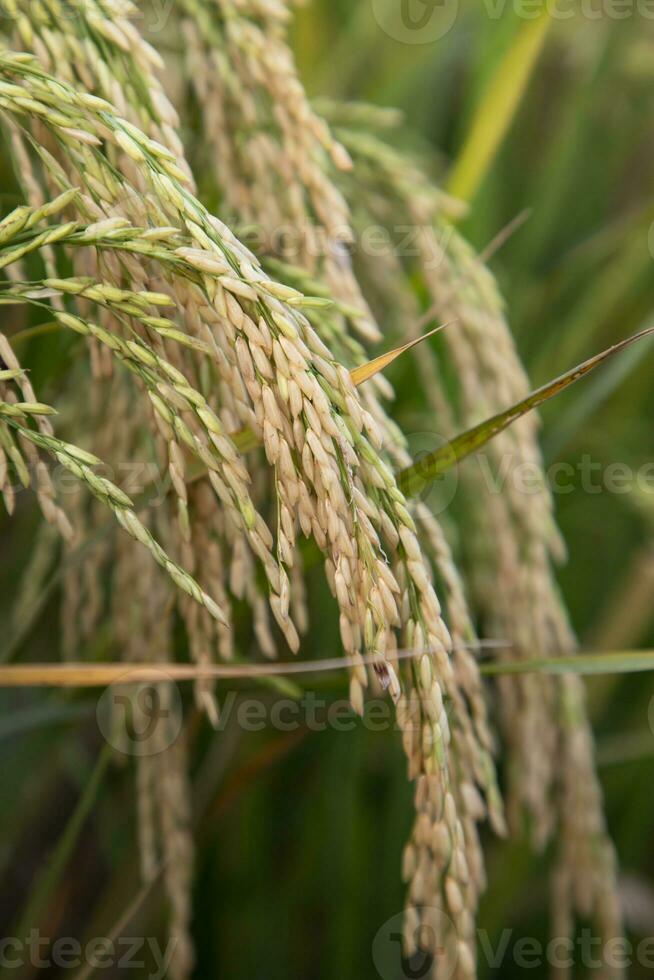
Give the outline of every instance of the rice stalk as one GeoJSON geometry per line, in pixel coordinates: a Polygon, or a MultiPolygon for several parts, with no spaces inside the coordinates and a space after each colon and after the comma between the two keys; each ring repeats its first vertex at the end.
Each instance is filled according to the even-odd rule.
{"type": "MultiPolygon", "coordinates": [[[[431,189],[416,169],[379,137],[342,127],[336,130],[356,161],[350,193],[360,195],[362,186],[369,190],[366,202],[376,220],[390,220],[387,212],[409,214],[418,229],[416,264],[438,318],[458,321],[457,329],[444,334],[447,356],[455,371],[456,389],[450,400],[443,396],[444,380],[437,359],[425,347],[417,359],[440,431],[449,436],[502,412],[502,407],[528,398],[528,381],[516,353],[493,278],[448,221],[449,202],[431,189]]],[[[572,933],[573,911],[593,919],[606,939],[621,935],[621,919],[615,876],[615,856],[605,826],[581,684],[576,676],[544,679],[527,675],[498,678],[504,735],[509,751],[508,815],[515,830],[525,818],[536,845],[542,848],[556,831],[562,843],[553,892],[553,922],[559,936],[572,933]]],[[[551,497],[543,478],[536,494],[522,494],[510,475],[513,469],[527,464],[532,472],[542,472],[537,419],[532,413],[494,436],[485,449],[493,472],[509,471],[503,494],[487,493],[481,469],[461,469],[460,478],[468,496],[466,544],[470,586],[487,635],[507,637],[516,655],[535,661],[574,651],[575,642],[553,575],[551,560],[563,558],[563,546],[553,518],[551,497]]]]}
{"type": "MultiPolygon", "coordinates": [[[[473,514],[467,537],[484,545],[469,564],[470,603],[444,530],[424,504],[409,505],[393,473],[411,462],[403,435],[382,404],[393,391],[379,372],[358,389],[357,378],[371,371],[366,343],[381,337],[371,307],[394,310],[405,323],[419,323],[409,264],[390,253],[355,271],[348,252],[357,219],[391,221],[396,209],[419,230],[418,272],[435,319],[459,323],[444,335],[457,390],[449,393],[426,344],[420,347],[419,369],[442,428],[452,434],[523,398],[528,390],[491,276],[444,218],[457,205],[431,187],[398,153],[357,127],[370,121],[365,107],[347,110],[336,137],[307,100],[286,41],[290,7],[280,0],[178,0],[170,12],[185,34],[188,67],[222,210],[216,217],[201,203],[177,131],[186,103],[177,114],[156,76],[162,62],[129,19],[136,9],[122,0],[85,0],[76,18],[65,18],[57,0],[12,6],[15,51],[0,52],[0,106],[26,202],[0,223],[0,302],[41,311],[79,339],[91,368],[71,396],[76,416],[88,415],[85,438],[102,442],[102,458],[118,463],[147,454],[173,488],[158,508],[136,510],[124,489],[95,472],[100,459],[53,435],[48,407],[39,402],[2,333],[6,377],[0,378],[0,485],[9,511],[14,503],[10,469],[25,483],[42,451],[78,478],[97,505],[79,497],[70,505],[79,536],[90,532],[107,506],[142,549],[123,537],[89,555],[83,568],[67,573],[64,594],[66,655],[71,658],[111,609],[114,613],[116,655],[129,662],[173,660],[173,613],[181,615],[194,663],[196,701],[214,723],[218,717],[211,664],[234,657],[234,607],[244,600],[251,612],[251,648],[272,659],[281,640],[296,654],[308,625],[300,537],[314,540],[337,605],[342,646],[350,666],[350,701],[361,714],[367,689],[387,688],[396,704],[410,778],[415,780],[416,821],[403,861],[408,890],[405,944],[409,954],[433,924],[431,952],[445,947],[459,978],[475,976],[475,913],[485,877],[478,827],[487,817],[500,834],[506,829],[493,764],[495,743],[476,657],[472,605],[488,635],[506,636],[522,661],[572,649],[574,642],[551,577],[550,556],[560,550],[548,494],[483,499],[475,482],[467,486],[473,514]],[[289,259],[274,237],[284,224],[297,233],[298,251],[289,259]],[[256,250],[243,244],[248,224],[264,236],[256,250]],[[452,926],[430,921],[429,906],[445,909],[452,926]],[[241,433],[264,448],[246,458],[241,433]]],[[[510,816],[514,827],[526,808],[540,843],[560,829],[563,856],[555,876],[560,923],[569,928],[571,908],[597,916],[607,937],[619,929],[611,845],[606,837],[578,679],[527,676],[499,681],[504,730],[510,753],[510,816]]],[[[193,969],[189,935],[192,856],[185,749],[179,741],[155,759],[139,760],[137,780],[143,872],[147,880],[163,858],[177,952],[171,970],[181,980],[193,969]]],[[[536,420],[528,417],[492,441],[492,456],[540,465],[536,420]]],[[[70,538],[65,512],[48,484],[38,497],[45,516],[70,538]]]]}
{"type": "MultiPolygon", "coordinates": [[[[418,777],[421,823],[429,822],[450,854],[448,875],[441,879],[430,842],[417,841],[418,862],[411,889],[416,903],[422,893],[442,892],[459,935],[464,963],[471,964],[472,911],[481,885],[480,856],[474,826],[485,810],[479,793],[460,789],[458,768],[449,765],[447,746],[452,738],[440,686],[458,705],[461,736],[456,752],[482,787],[494,786],[482,695],[471,718],[449,655],[451,641],[405,501],[379,451],[382,439],[377,422],[363,405],[347,369],[336,361],[301,311],[317,304],[266,276],[251,253],[193,197],[170,152],[115,113],[111,106],[49,75],[31,58],[6,52],[0,59],[0,106],[22,130],[49,182],[68,193],[82,230],[69,223],[15,243],[5,254],[6,266],[45,247],[88,245],[97,252],[89,266],[97,275],[9,281],[3,291],[3,302],[38,303],[56,297],[76,311],[52,310],[57,320],[74,331],[92,337],[110,358],[127,367],[147,393],[170,458],[171,477],[179,500],[186,504],[182,453],[192,451],[210,470],[202,507],[223,512],[214,527],[233,556],[226,592],[250,598],[254,588],[253,564],[259,561],[267,579],[273,616],[293,651],[300,641],[290,614],[290,571],[295,563],[296,533],[311,534],[325,555],[327,576],[340,608],[342,641],[354,664],[350,699],[360,712],[368,678],[361,652],[375,653],[374,674],[396,700],[412,777],[418,777]],[[249,494],[247,472],[227,434],[237,423],[249,425],[262,439],[278,509],[277,544],[249,494]],[[429,649],[418,667],[405,671],[412,693],[403,695],[394,660],[399,634],[411,647],[429,649]],[[207,358],[225,402],[215,411],[201,391],[196,357],[207,358]],[[140,234],[127,226],[128,216],[109,212],[109,204],[133,218],[147,186],[147,229],[140,234]],[[184,321],[166,327],[158,310],[171,306],[184,321]],[[127,173],[117,171],[100,147],[104,141],[127,173]],[[89,315],[92,307],[103,311],[101,323],[89,315]],[[118,285],[127,273],[132,283],[128,290],[118,285]],[[107,193],[97,194],[101,180],[107,193]]],[[[121,491],[95,475],[86,461],[77,473],[188,594],[216,613],[208,594],[160,549],[121,491]]],[[[39,445],[71,468],[70,451],[39,436],[39,445]]],[[[471,657],[460,683],[474,689],[480,683],[471,657]]],[[[170,892],[179,922],[186,922],[187,901],[170,892]]],[[[182,555],[190,553],[188,534],[176,538],[182,555]]],[[[191,958],[184,953],[179,973],[183,975],[191,958]]]]}

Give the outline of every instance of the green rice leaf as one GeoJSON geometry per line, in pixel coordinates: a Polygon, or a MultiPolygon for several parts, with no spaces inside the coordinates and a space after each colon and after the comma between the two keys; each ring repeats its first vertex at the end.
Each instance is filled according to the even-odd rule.
{"type": "Polygon", "coordinates": [[[474,115],[470,131],[451,173],[447,189],[454,197],[467,201],[472,199],[484,179],[509,128],[524,94],[545,41],[551,22],[549,5],[545,4],[541,13],[537,18],[528,22],[521,28],[490,82],[474,115]]]}
{"type": "Polygon", "coordinates": [[[566,389],[614,356],[654,332],[654,327],[650,327],[594,356],[558,378],[536,390],[525,399],[508,409],[488,419],[457,437],[441,449],[437,450],[401,472],[398,478],[400,489],[409,497],[418,495],[429,484],[438,479],[453,466],[484,446],[495,436],[520,418],[566,389]]]}

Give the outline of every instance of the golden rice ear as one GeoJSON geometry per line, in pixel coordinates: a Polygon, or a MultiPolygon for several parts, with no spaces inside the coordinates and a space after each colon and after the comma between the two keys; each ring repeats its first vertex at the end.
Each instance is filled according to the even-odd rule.
{"type": "Polygon", "coordinates": [[[350,371],[352,382],[358,387],[382,371],[399,357],[419,344],[442,331],[449,324],[445,323],[438,326],[426,334],[412,340],[408,343],[376,358],[350,371]]]}

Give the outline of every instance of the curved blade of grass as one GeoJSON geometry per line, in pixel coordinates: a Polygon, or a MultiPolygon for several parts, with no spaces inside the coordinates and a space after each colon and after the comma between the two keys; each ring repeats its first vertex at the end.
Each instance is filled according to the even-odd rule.
{"type": "Polygon", "coordinates": [[[458,436],[445,446],[404,470],[398,475],[398,482],[402,491],[409,497],[417,495],[429,484],[436,480],[457,463],[484,446],[496,435],[517,420],[564,390],[614,356],[654,332],[654,327],[650,327],[594,356],[560,377],[536,390],[525,399],[503,412],[496,415],[458,436]]]}
{"type": "Polygon", "coordinates": [[[448,192],[461,200],[469,201],[473,198],[489,169],[525,92],[551,23],[549,4],[544,4],[540,15],[523,26],[495,72],[475,112],[470,131],[451,172],[447,185],[448,192]]]}

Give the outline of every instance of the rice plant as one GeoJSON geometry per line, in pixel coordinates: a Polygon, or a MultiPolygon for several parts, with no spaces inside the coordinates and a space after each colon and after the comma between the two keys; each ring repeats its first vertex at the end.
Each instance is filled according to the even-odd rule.
{"type": "MultiPolygon", "coordinates": [[[[0,304],[7,308],[0,335],[0,489],[3,498],[2,685],[10,745],[7,782],[21,812],[23,767],[45,782],[51,727],[77,719],[56,766],[79,780],[79,798],[48,829],[49,862],[31,869],[6,917],[18,967],[31,976],[24,940],[31,929],[45,928],[50,968],[64,970],[54,940],[74,934],[80,978],[103,967],[81,953],[102,930],[107,968],[120,971],[115,950],[149,906],[139,934],[167,941],[156,970],[176,980],[218,971],[287,977],[296,965],[262,913],[247,911],[247,865],[229,864],[241,845],[219,832],[228,872],[224,883],[207,872],[221,809],[246,796],[254,809],[231,833],[254,831],[253,864],[266,863],[265,814],[254,820],[269,766],[312,731],[306,717],[278,739],[231,769],[249,727],[232,716],[234,686],[249,685],[257,710],[287,697],[305,712],[307,691],[333,698],[344,685],[362,739],[373,709],[388,708],[386,733],[365,733],[384,780],[395,780],[401,746],[410,793],[396,780],[383,799],[402,803],[392,828],[383,807],[368,806],[369,824],[390,827],[379,848],[358,847],[352,888],[381,874],[405,895],[397,949],[354,929],[343,883],[341,934],[356,952],[326,965],[321,975],[386,975],[472,978],[489,974],[479,903],[505,902],[497,855],[521,848],[519,865],[550,878],[550,912],[538,917],[555,941],[573,944],[584,927],[598,940],[603,977],[626,973],[609,951],[625,936],[623,891],[597,773],[583,674],[651,669],[648,654],[582,654],[555,574],[565,556],[535,409],[600,367],[598,380],[643,357],[652,328],[645,318],[596,336],[573,304],[564,275],[522,298],[523,319],[547,304],[570,313],[566,364],[543,349],[539,388],[532,391],[489,261],[497,248],[511,258],[522,218],[484,250],[482,191],[502,164],[525,90],[549,42],[581,50],[574,28],[553,28],[547,9],[530,22],[504,15],[494,27],[501,49],[472,113],[460,109],[468,133],[455,164],[436,178],[433,153],[408,132],[402,113],[363,102],[366,88],[328,64],[320,81],[328,98],[310,100],[294,54],[304,61],[303,31],[331,30],[372,59],[380,42],[372,15],[318,7],[297,12],[291,0],[173,0],[153,31],[150,10],[125,0],[5,0],[0,75],[5,200],[0,221],[0,304]],[[88,905],[65,887],[92,813],[98,839],[89,880],[104,883],[88,905]],[[254,965],[230,946],[248,943],[241,924],[257,938],[254,965]],[[504,478],[490,493],[480,461],[504,478]],[[416,453],[414,434],[430,432],[428,454],[416,453]],[[228,951],[214,949],[213,929],[220,929],[228,951]]],[[[270,795],[294,828],[303,790],[291,780],[270,795]]],[[[581,386],[564,403],[552,432],[569,440],[581,386]]],[[[275,904],[282,868],[264,873],[266,906],[275,904]]],[[[8,846],[25,852],[20,823],[2,823],[8,846]]],[[[348,782],[339,754],[316,761],[348,782]]],[[[289,895],[312,904],[316,893],[298,880],[289,895]]],[[[371,921],[378,934],[400,909],[387,908],[371,921]]],[[[586,261],[594,275],[603,247],[591,243],[586,261]]],[[[618,632],[609,650],[641,641],[618,632]]],[[[299,974],[319,969],[296,950],[299,974]]],[[[365,773],[350,771],[346,802],[365,773]]],[[[546,229],[531,237],[534,264],[546,229]]],[[[571,976],[572,964],[555,962],[556,976],[571,976]]]]}

